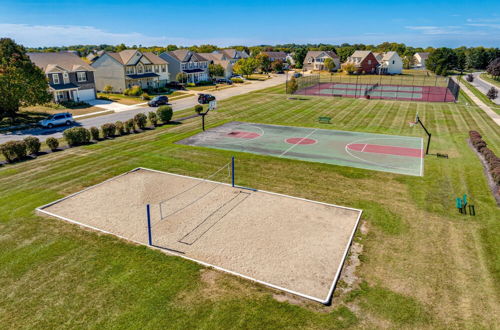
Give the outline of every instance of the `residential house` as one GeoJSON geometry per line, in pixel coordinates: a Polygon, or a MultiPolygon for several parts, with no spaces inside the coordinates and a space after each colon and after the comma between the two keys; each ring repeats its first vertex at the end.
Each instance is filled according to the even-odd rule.
{"type": "Polygon", "coordinates": [[[284,63],[286,63],[286,59],[287,55],[286,53],[281,51],[277,52],[266,51],[262,51],[261,54],[264,54],[268,56],[270,61],[273,62],[277,60],[281,60],[284,63]]]}
{"type": "Polygon", "coordinates": [[[33,63],[39,67],[47,76],[49,87],[49,91],[53,94],[54,102],[77,101],[90,101],[95,99],[96,95],[94,69],[75,54],[70,52],[60,52],[56,53],[27,53],[33,63]]]}
{"type": "Polygon", "coordinates": [[[308,70],[318,70],[320,71],[325,70],[324,63],[327,58],[332,59],[335,65],[334,70],[340,69],[340,59],[337,54],[333,51],[308,51],[304,60],[303,65],[303,69],[308,70]]]}
{"type": "Polygon", "coordinates": [[[96,85],[97,90],[102,91],[105,86],[109,85],[113,87],[113,91],[122,93],[125,89],[135,86],[140,86],[144,89],[163,87],[170,79],[168,62],[151,52],[143,52],[133,49],[129,49],[117,53],[113,52],[105,52],[96,60],[90,65],[95,69],[96,85]]]}
{"type": "Polygon", "coordinates": [[[414,54],[414,61],[415,61],[414,65],[416,68],[420,68],[425,69],[426,67],[426,60],[428,59],[429,55],[429,53],[427,52],[418,52],[414,54]]]}
{"type": "Polygon", "coordinates": [[[377,69],[379,74],[401,74],[403,67],[403,62],[397,52],[393,51],[388,51],[390,52],[380,53],[379,67],[377,69]]]}
{"type": "Polygon", "coordinates": [[[87,61],[89,61],[91,63],[95,62],[100,56],[102,56],[105,51],[104,50],[96,51],[95,50],[91,52],[86,56],[87,61]]]}
{"type": "Polygon", "coordinates": [[[197,83],[203,81],[208,81],[209,79],[208,67],[209,61],[200,55],[187,49],[180,49],[173,51],[165,52],[159,55],[163,59],[169,63],[169,70],[171,74],[172,80],[176,80],[177,75],[181,72],[187,74],[187,83],[197,83]]]}
{"type": "Polygon", "coordinates": [[[204,58],[208,61],[209,61],[209,64],[217,64],[221,65],[224,69],[224,73],[223,78],[227,78],[228,79],[232,76],[233,72],[233,62],[223,53],[197,53],[204,58]]]}
{"type": "Polygon", "coordinates": [[[225,58],[225,59],[230,61],[232,63],[230,64],[235,64],[238,60],[248,58],[249,56],[245,51],[241,51],[234,49],[224,49],[220,50],[217,50],[212,53],[223,54],[225,58]]]}
{"type": "Polygon", "coordinates": [[[357,73],[375,73],[376,69],[379,64],[374,54],[370,51],[361,51],[357,50],[350,56],[349,56],[344,64],[353,63],[357,69],[357,73]]]}

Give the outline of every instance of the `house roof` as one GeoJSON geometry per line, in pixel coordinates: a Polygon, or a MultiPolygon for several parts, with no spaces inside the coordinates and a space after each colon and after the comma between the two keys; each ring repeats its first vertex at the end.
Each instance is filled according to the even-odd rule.
{"type": "Polygon", "coordinates": [[[51,84],[49,85],[51,89],[56,90],[62,90],[73,89],[77,89],[80,87],[72,83],[67,83],[69,84],[51,84]]]}
{"type": "Polygon", "coordinates": [[[417,54],[423,59],[428,59],[430,53],[428,52],[418,52],[414,55],[418,55],[417,54]]]}
{"type": "Polygon", "coordinates": [[[271,58],[286,58],[286,53],[284,52],[275,52],[263,51],[260,53],[265,54],[271,58]]]}
{"type": "Polygon", "coordinates": [[[394,51],[390,51],[388,52],[382,53],[382,55],[383,55],[381,60],[383,61],[387,61],[391,59],[395,54],[398,54],[394,51]]]}
{"type": "Polygon", "coordinates": [[[306,58],[312,57],[315,58],[321,55],[322,54],[326,54],[332,58],[339,58],[337,54],[333,51],[308,51],[306,55],[306,58]]]}
{"type": "Polygon", "coordinates": [[[164,64],[168,64],[168,62],[161,58],[157,55],[151,52],[144,52],[143,55],[153,64],[157,65],[164,64]]]}
{"type": "Polygon", "coordinates": [[[145,73],[141,74],[133,74],[127,75],[125,76],[131,79],[149,78],[154,77],[159,77],[159,75],[155,73],[145,73]]]}
{"type": "Polygon", "coordinates": [[[359,60],[360,62],[364,60],[371,52],[372,51],[365,51],[357,50],[349,57],[352,58],[359,58],[359,60]]]}
{"type": "Polygon", "coordinates": [[[192,58],[196,61],[208,61],[205,58],[197,53],[191,51],[187,49],[181,49],[177,50],[168,52],[168,54],[179,61],[183,62],[187,62],[188,61],[192,58]]]}
{"type": "Polygon", "coordinates": [[[223,49],[215,52],[221,53],[225,55],[229,58],[231,59],[235,59],[239,54],[240,58],[246,58],[250,57],[243,51],[239,51],[235,49],[223,49]]]}
{"type": "Polygon", "coordinates": [[[217,61],[226,60],[227,58],[225,54],[223,53],[198,53],[198,54],[207,60],[212,61],[217,61]]]}
{"type": "Polygon", "coordinates": [[[231,62],[228,60],[213,60],[214,64],[218,64],[222,66],[224,68],[226,68],[231,65],[231,62]]]}
{"type": "Polygon", "coordinates": [[[186,69],[184,70],[183,71],[183,72],[188,73],[197,73],[206,72],[202,69],[186,69]]]}
{"type": "MultiPolygon", "coordinates": [[[[116,60],[123,65],[124,65],[130,61],[130,60],[134,55],[137,51],[138,50],[132,49],[130,50],[124,50],[118,53],[112,52],[106,52],[106,55],[107,54],[116,60]]],[[[158,65],[164,64],[168,64],[168,62],[151,52],[138,52],[141,54],[153,64],[158,65]]]]}
{"type": "Polygon", "coordinates": [[[66,71],[70,72],[81,71],[94,71],[94,69],[88,64],[77,56],[76,54],[67,52],[58,52],[56,53],[27,53],[33,63],[42,69],[45,73],[57,71],[66,71]]]}

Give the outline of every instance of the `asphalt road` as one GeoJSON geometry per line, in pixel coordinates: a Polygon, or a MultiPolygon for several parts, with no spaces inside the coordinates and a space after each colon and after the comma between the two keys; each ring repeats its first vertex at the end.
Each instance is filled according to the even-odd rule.
{"type": "MultiPolygon", "coordinates": [[[[474,74],[473,72],[474,80],[471,84],[475,87],[481,92],[486,95],[488,91],[491,87],[497,87],[488,82],[481,79],[479,75],[483,72],[475,72],[474,74]]],[[[497,99],[491,100],[496,104],[500,105],[500,97],[495,98],[497,99]]]]}
{"type": "MultiPolygon", "coordinates": [[[[225,89],[218,91],[209,92],[210,94],[215,95],[218,101],[226,99],[235,96],[277,85],[285,82],[285,75],[281,74],[264,81],[254,81],[250,84],[246,85],[236,85],[236,87],[225,89]]],[[[156,108],[151,108],[147,106],[130,110],[95,117],[87,119],[82,119],[77,122],[75,126],[81,126],[87,128],[94,126],[99,127],[105,123],[128,120],[138,113],[145,113],[156,110],[156,108]]],[[[54,137],[58,138],[62,137],[62,132],[69,127],[64,126],[50,129],[36,128],[5,133],[0,134],[0,144],[13,140],[21,140],[29,136],[34,136],[38,138],[42,141],[50,137],[54,137]]],[[[194,107],[197,103],[197,97],[190,97],[171,102],[171,105],[174,112],[194,107]]]]}

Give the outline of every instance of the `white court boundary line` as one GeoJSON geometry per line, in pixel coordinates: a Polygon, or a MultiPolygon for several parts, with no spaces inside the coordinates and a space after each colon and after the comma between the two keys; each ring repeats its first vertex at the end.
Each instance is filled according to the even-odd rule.
{"type": "Polygon", "coordinates": [[[341,261],[336,271],[334,278],[327,295],[325,298],[319,298],[305,294],[270,283],[233,271],[202,261],[201,261],[167,249],[155,246],[151,246],[145,243],[134,240],[81,222],[49,212],[44,209],[70,198],[131,173],[142,170],[191,179],[208,181],[231,187],[231,184],[219,182],[183,175],[141,167],[138,167],[131,170],[84,189],[52,202],[39,207],[35,209],[36,211],[58,219],[103,233],[111,235],[136,244],[146,246],[152,249],[158,250],[168,254],[174,255],[196,263],[252,281],[269,287],[324,304],[329,304],[332,298],[333,293],[344,265],[356,231],[358,227],[363,210],[359,209],[341,206],[329,203],[322,202],[261,190],[255,190],[255,192],[259,192],[313,203],[323,205],[359,212],[358,216],[343,253],[341,261]]]}
{"type": "MultiPolygon", "coordinates": [[[[382,138],[384,137],[365,138],[354,141],[346,144],[345,148],[346,153],[364,163],[382,167],[390,168],[399,170],[412,171],[412,169],[407,167],[399,167],[386,164],[369,161],[353,154],[348,150],[352,150],[348,147],[353,144],[359,144],[359,142],[381,139],[387,139],[389,140],[405,138],[400,136],[395,136],[393,137],[388,137],[382,138]]],[[[406,175],[419,176],[423,176],[423,157],[421,157],[421,164],[420,168],[419,175],[413,174],[408,174],[406,175]]],[[[421,153],[423,153],[423,140],[424,139],[420,138],[421,142],[421,153]]],[[[405,137],[408,139],[419,139],[416,137],[405,137]]],[[[386,172],[394,173],[389,170],[385,170],[386,172]]],[[[401,173],[395,173],[396,174],[405,174],[401,173]]],[[[384,171],[382,169],[377,171],[384,171]]]]}

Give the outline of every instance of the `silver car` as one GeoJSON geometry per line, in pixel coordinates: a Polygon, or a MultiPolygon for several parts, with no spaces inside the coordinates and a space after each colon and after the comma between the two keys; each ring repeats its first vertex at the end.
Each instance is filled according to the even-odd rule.
{"type": "Polygon", "coordinates": [[[51,116],[39,122],[40,125],[45,128],[52,128],[56,126],[59,126],[64,125],[68,126],[72,125],[75,121],[70,113],[60,113],[52,115],[51,116]]]}

